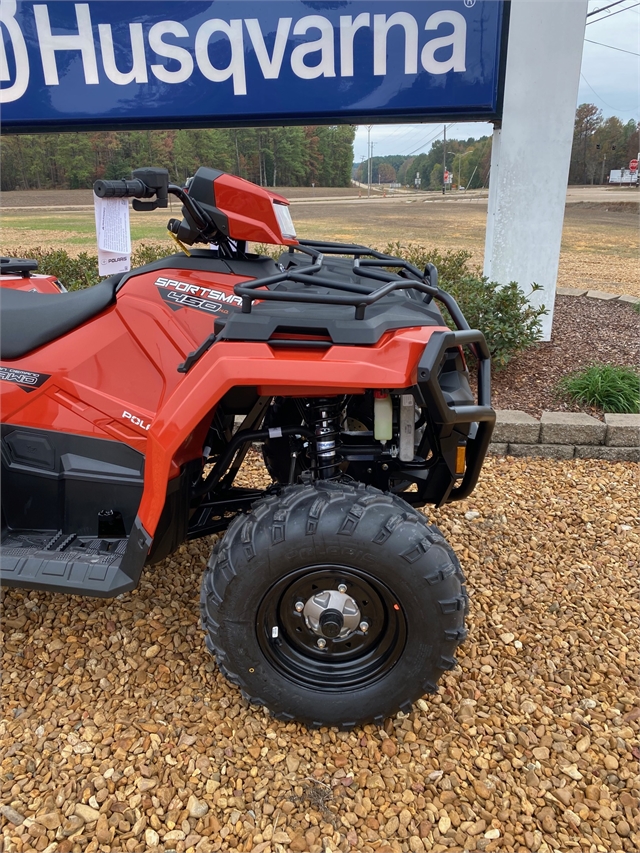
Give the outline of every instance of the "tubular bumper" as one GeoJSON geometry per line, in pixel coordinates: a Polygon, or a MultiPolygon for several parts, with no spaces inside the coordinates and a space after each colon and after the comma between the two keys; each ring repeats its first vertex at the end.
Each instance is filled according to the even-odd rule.
{"type": "Polygon", "coordinates": [[[490,375],[490,354],[483,334],[478,330],[435,331],[426,346],[418,366],[418,382],[432,421],[437,426],[451,426],[462,423],[477,424],[477,432],[467,441],[465,474],[460,485],[452,489],[447,499],[449,501],[464,499],[472,492],[478,480],[494,427],[496,415],[490,403],[491,394],[490,375]],[[477,389],[478,403],[470,405],[448,405],[437,378],[447,350],[469,344],[477,360],[477,389]]]}

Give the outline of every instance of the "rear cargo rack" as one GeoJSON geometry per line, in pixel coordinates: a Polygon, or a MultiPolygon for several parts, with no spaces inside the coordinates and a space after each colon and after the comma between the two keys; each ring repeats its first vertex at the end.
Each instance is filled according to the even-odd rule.
{"type": "Polygon", "coordinates": [[[310,256],[312,263],[303,270],[291,269],[258,280],[240,283],[234,287],[234,293],[242,298],[242,313],[250,314],[253,301],[272,301],[351,306],[355,308],[355,320],[364,320],[367,307],[394,292],[404,290],[411,290],[425,294],[427,303],[433,299],[444,305],[459,330],[469,330],[468,325],[454,298],[438,287],[437,270],[433,264],[428,264],[424,272],[407,262],[363,246],[330,242],[301,240],[298,245],[289,249],[291,255],[296,250],[310,256]],[[353,255],[353,271],[355,275],[383,283],[382,288],[351,282],[338,282],[322,275],[324,255],[353,255]],[[331,294],[311,292],[295,292],[265,289],[285,281],[317,286],[344,292],[331,294]],[[389,271],[389,267],[400,269],[400,275],[389,271]]]}

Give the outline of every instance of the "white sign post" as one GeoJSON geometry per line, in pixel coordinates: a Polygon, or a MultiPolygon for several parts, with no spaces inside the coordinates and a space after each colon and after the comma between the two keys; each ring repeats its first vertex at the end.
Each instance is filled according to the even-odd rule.
{"type": "Polygon", "coordinates": [[[550,340],[577,97],[588,0],[512,0],[502,123],[494,129],[485,251],[484,275],[502,284],[515,280],[526,293],[534,282],[543,288],[532,295],[531,302],[549,309],[543,320],[543,340],[550,340]]]}
{"type": "Polygon", "coordinates": [[[131,247],[129,213],[129,204],[127,198],[100,198],[94,194],[94,204],[97,238],[99,275],[104,276],[129,271],[131,267],[131,247]]]}

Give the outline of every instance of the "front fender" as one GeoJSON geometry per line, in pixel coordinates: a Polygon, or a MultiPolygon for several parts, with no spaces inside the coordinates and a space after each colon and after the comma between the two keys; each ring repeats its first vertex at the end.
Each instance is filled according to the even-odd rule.
{"type": "Polygon", "coordinates": [[[326,396],[363,393],[367,389],[405,388],[416,383],[418,362],[432,334],[448,330],[444,327],[428,326],[386,333],[376,346],[333,346],[326,350],[314,351],[291,348],[273,349],[266,343],[219,342],[213,345],[192,368],[161,407],[148,433],[143,494],[138,515],[146,531],[153,536],[163,508],[174,456],[203,421],[208,419],[222,397],[233,387],[245,385],[256,386],[260,396],[326,396]]]}

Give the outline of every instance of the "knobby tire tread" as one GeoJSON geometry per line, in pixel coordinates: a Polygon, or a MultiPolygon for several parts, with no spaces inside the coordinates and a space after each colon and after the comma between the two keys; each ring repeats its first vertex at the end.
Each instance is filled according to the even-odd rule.
{"type": "Polygon", "coordinates": [[[304,486],[286,486],[279,497],[270,496],[257,502],[248,514],[234,519],[222,541],[215,545],[203,577],[201,592],[201,622],[206,634],[206,646],[215,657],[222,674],[232,683],[240,687],[242,695],[252,704],[267,706],[274,717],[284,721],[297,719],[309,726],[336,725],[346,729],[368,722],[380,722],[397,711],[408,711],[416,700],[425,695],[437,693],[437,683],[442,675],[456,666],[455,651],[468,635],[463,621],[468,611],[469,601],[465,586],[465,579],[454,551],[435,525],[429,525],[425,517],[398,497],[359,483],[354,485],[327,481],[304,486]],[[269,524],[271,545],[276,546],[286,541],[288,520],[292,512],[302,504],[308,504],[305,522],[304,536],[322,535],[323,519],[327,517],[327,507],[344,500],[349,506],[340,529],[323,534],[346,540],[355,535],[361,521],[371,509],[384,508],[392,511],[381,522],[378,534],[371,540],[373,544],[383,546],[398,532],[416,525],[425,532],[416,548],[421,554],[396,555],[410,562],[419,563],[421,556],[436,544],[447,552],[450,564],[437,572],[423,577],[440,609],[443,622],[447,622],[440,637],[436,655],[437,661],[412,690],[407,686],[409,694],[383,715],[373,713],[356,720],[330,721],[310,717],[303,719],[251,692],[246,683],[230,662],[221,635],[222,616],[219,612],[239,571],[251,571],[251,564],[256,556],[255,535],[261,521],[269,524]],[[234,564],[231,553],[236,542],[240,543],[245,564],[239,570],[234,564]]]}

